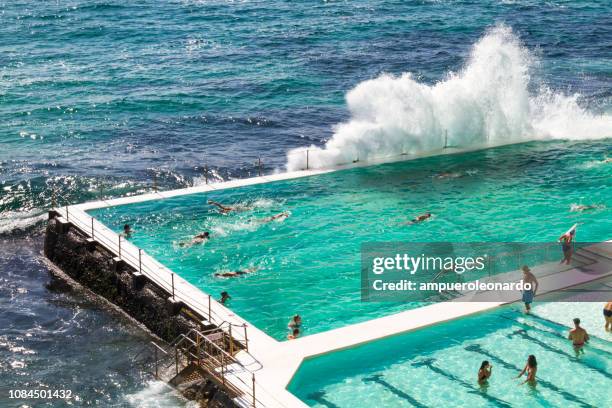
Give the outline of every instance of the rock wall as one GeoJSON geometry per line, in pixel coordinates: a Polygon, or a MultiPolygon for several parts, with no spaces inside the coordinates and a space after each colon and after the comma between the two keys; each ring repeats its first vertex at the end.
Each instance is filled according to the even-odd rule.
{"type": "MultiPolygon", "coordinates": [[[[117,263],[113,260],[114,255],[101,246],[92,243],[77,229],[67,224],[59,222],[51,213],[46,230],[44,245],[44,253],[47,258],[67,275],[96,294],[103,297],[148,328],[153,333],[169,343],[182,333],[186,333],[191,329],[205,330],[215,326],[204,326],[180,313],[181,305],[168,301],[168,294],[146,279],[139,279],[133,275],[134,269],[122,262],[117,263]]],[[[197,400],[201,406],[220,407],[235,407],[231,400],[208,379],[184,389],[178,388],[187,398],[197,400]]]]}

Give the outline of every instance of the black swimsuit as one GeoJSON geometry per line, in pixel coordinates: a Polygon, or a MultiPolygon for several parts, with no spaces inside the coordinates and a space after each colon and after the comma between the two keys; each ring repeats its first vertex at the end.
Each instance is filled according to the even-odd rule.
{"type": "Polygon", "coordinates": [[[603,312],[604,316],[607,317],[612,317],[612,310],[608,309],[605,309],[604,307],[603,312]]]}

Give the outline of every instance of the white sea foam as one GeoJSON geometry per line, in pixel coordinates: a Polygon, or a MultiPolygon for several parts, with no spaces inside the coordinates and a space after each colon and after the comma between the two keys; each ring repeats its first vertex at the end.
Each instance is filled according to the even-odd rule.
{"type": "Polygon", "coordinates": [[[9,233],[18,230],[25,230],[30,227],[35,225],[45,219],[46,214],[38,209],[25,212],[21,211],[7,211],[0,214],[0,234],[9,233]]]}
{"type": "Polygon", "coordinates": [[[178,407],[185,406],[185,401],[177,392],[165,383],[160,381],[149,381],[143,389],[135,393],[124,396],[125,399],[129,406],[138,407],[149,408],[178,407]]]}
{"type": "MultiPolygon", "coordinates": [[[[445,79],[433,85],[421,83],[409,72],[398,77],[386,74],[359,84],[347,94],[346,99],[350,115],[349,121],[336,126],[333,135],[323,148],[310,146],[308,158],[310,168],[329,167],[358,160],[364,161],[405,154],[433,153],[447,145],[462,148],[475,148],[513,143],[530,140],[563,139],[592,139],[612,137],[612,116],[608,114],[596,115],[579,106],[580,95],[566,95],[554,92],[535,81],[531,76],[538,61],[520,42],[509,27],[501,25],[491,29],[475,44],[463,69],[456,73],[449,73],[445,79]]],[[[306,168],[305,148],[289,151],[287,162],[288,171],[306,168]]]]}

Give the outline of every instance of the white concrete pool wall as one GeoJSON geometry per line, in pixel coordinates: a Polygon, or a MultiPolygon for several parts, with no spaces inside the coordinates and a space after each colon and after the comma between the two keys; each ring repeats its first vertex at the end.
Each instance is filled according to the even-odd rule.
{"type": "MultiPolygon", "coordinates": [[[[250,372],[256,372],[258,406],[273,407],[306,407],[304,403],[286,389],[304,359],[340,350],[488,310],[520,299],[520,293],[516,299],[502,302],[439,303],[300,338],[296,340],[279,342],[213,299],[209,302],[215,317],[238,325],[247,324],[248,330],[249,353],[241,352],[236,357],[251,371],[247,372],[235,371],[236,382],[231,382],[238,388],[244,388],[241,384],[250,381],[250,372]]],[[[339,168],[319,170],[304,170],[203,185],[180,189],[85,203],[55,209],[61,216],[90,236],[90,225],[94,227],[96,241],[116,254],[118,248],[112,244],[119,241],[119,235],[90,215],[85,211],[154,200],[300,178],[328,173],[341,169],[377,164],[370,162],[349,165],[339,168]]],[[[176,298],[203,316],[208,316],[209,295],[174,273],[174,282],[176,290],[176,298]]],[[[147,277],[168,291],[168,275],[173,272],[143,251],[141,255],[142,262],[159,268],[160,274],[147,277]]],[[[593,275],[571,269],[565,272],[566,278],[562,280],[563,288],[593,280],[593,275]],[[578,280],[571,277],[580,275],[578,280]]],[[[127,262],[138,271],[138,264],[134,264],[134,259],[138,259],[140,249],[128,241],[123,241],[121,250],[127,257],[127,262]]],[[[597,279],[612,276],[612,263],[603,262],[597,279]]],[[[547,289],[553,291],[561,288],[552,281],[547,289]]],[[[240,405],[251,406],[248,400],[237,400],[240,405]]],[[[404,157],[397,160],[408,160],[404,157]]]]}

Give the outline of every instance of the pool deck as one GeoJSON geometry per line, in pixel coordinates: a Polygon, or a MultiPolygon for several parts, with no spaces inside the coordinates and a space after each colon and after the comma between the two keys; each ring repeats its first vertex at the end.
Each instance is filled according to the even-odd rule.
{"type": "MultiPolygon", "coordinates": [[[[306,170],[203,185],[182,189],[79,204],[55,209],[63,220],[71,224],[113,253],[121,253],[124,261],[137,270],[141,269],[146,277],[171,294],[174,287],[175,298],[203,316],[209,316],[209,306],[214,316],[212,323],[226,321],[238,325],[247,324],[249,352],[243,351],[235,356],[243,364],[228,375],[228,380],[239,389],[250,383],[252,372],[256,375],[257,406],[270,407],[306,407],[304,403],[285,389],[304,359],[352,347],[376,340],[492,309],[504,304],[520,301],[521,293],[510,293],[508,297],[498,302],[478,302],[478,294],[464,293],[463,298],[450,302],[438,303],[289,341],[277,341],[213,299],[207,294],[189,283],[128,241],[122,241],[119,235],[85,212],[96,209],[205,192],[292,179],[327,173],[335,170],[306,170]],[[469,298],[470,302],[457,302],[469,298]]],[[[540,285],[538,296],[585,283],[612,278],[612,253],[603,245],[594,245],[587,248],[589,257],[596,262],[563,270],[556,270],[554,264],[545,264],[533,268],[533,272],[539,277],[540,285]]],[[[251,402],[240,398],[235,401],[244,407],[251,406],[251,402]]]]}

